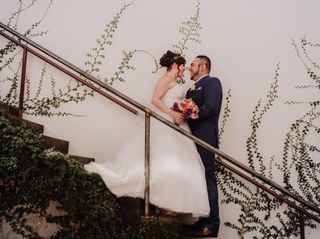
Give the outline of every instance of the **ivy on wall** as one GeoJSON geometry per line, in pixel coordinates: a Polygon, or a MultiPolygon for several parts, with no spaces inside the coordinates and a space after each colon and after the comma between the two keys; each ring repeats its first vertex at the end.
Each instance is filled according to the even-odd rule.
{"type": "MultiPolygon", "coordinates": [[[[48,66],[44,63],[39,80],[31,79],[27,75],[26,80],[26,96],[24,100],[24,114],[47,116],[62,116],[71,115],[71,113],[63,112],[58,110],[62,105],[73,102],[77,103],[81,101],[84,101],[87,96],[93,96],[93,93],[86,89],[82,89],[80,83],[77,83],[71,80],[62,88],[56,87],[57,79],[53,76],[48,77],[47,71],[48,66]],[[42,94],[45,84],[49,84],[51,96],[45,93],[42,94]],[[37,89],[33,96],[31,90],[31,89],[37,89]]],[[[19,84],[22,66],[20,60],[15,60],[20,58],[22,50],[10,41],[0,50],[0,72],[7,70],[7,74],[0,82],[3,86],[2,89],[8,89],[7,92],[0,92],[0,101],[12,106],[17,106],[19,100],[18,98],[19,84]]],[[[19,0],[19,5],[17,10],[10,15],[7,25],[15,30],[18,30],[19,22],[21,18],[21,14],[32,8],[36,8],[39,0],[33,0],[27,4],[24,0],[19,0]]],[[[33,23],[31,25],[23,34],[25,36],[29,38],[42,36],[47,33],[47,31],[35,32],[46,16],[54,1],[50,0],[46,9],[40,19],[33,23]]]]}
{"type": "Polygon", "coordinates": [[[121,16],[124,12],[132,3],[129,4],[125,4],[113,18],[108,24],[106,24],[103,34],[96,40],[97,44],[97,46],[96,47],[91,49],[93,53],[88,53],[87,56],[88,60],[84,63],[87,67],[87,68],[86,72],[92,75],[96,75],[99,79],[100,77],[94,73],[98,73],[103,62],[106,58],[105,53],[105,47],[108,46],[112,46],[113,42],[113,37],[118,27],[119,21],[121,17],[121,16]]]}
{"type": "MultiPolygon", "coordinates": [[[[13,62],[16,57],[21,51],[21,49],[17,51],[17,46],[13,43],[12,42],[8,42],[1,50],[0,48],[0,71],[4,70],[6,68],[10,68],[10,66],[13,62]]],[[[25,5],[23,0],[19,0],[19,5],[17,10],[11,14],[10,18],[8,20],[7,26],[12,28],[12,29],[16,30],[18,29],[19,19],[21,18],[20,15],[31,8],[35,6],[38,1],[39,0],[33,0],[28,4],[25,5]]],[[[35,21],[21,34],[29,38],[31,38],[46,35],[47,31],[34,32],[40,25],[46,16],[52,4],[53,0],[50,0],[48,4],[47,8],[44,13],[39,20],[35,21]]],[[[10,78],[6,79],[10,82],[10,78]]],[[[14,75],[17,73],[13,71],[14,75]]],[[[5,80],[1,80],[1,82],[5,81],[5,80]]]]}
{"type": "MultiPolygon", "coordinates": [[[[189,48],[188,44],[193,43],[201,43],[200,36],[201,25],[200,20],[200,0],[197,0],[195,8],[195,12],[193,16],[189,17],[189,19],[181,23],[181,26],[179,27],[180,39],[177,43],[173,45],[173,51],[184,56],[186,55],[186,52],[189,48]]],[[[186,81],[182,78],[177,78],[177,83],[182,84],[186,83],[184,82],[186,81]]]]}
{"type": "MultiPolygon", "coordinates": [[[[304,104],[311,108],[306,112],[291,125],[290,130],[286,135],[283,151],[283,158],[277,163],[274,155],[269,159],[265,159],[261,151],[261,145],[258,141],[258,130],[262,123],[263,118],[273,105],[278,96],[278,82],[280,66],[278,63],[275,73],[275,80],[271,84],[270,89],[266,97],[267,101],[263,104],[262,100],[260,99],[254,109],[252,118],[250,123],[251,129],[251,133],[246,142],[247,157],[249,167],[272,180],[274,179],[274,171],[277,169],[282,173],[284,186],[290,191],[310,202],[316,207],[320,207],[319,196],[319,179],[320,168],[317,160],[320,151],[319,146],[309,140],[310,133],[315,138],[320,133],[318,120],[320,115],[319,108],[319,98],[304,102],[298,101],[291,101],[285,102],[289,105],[304,104]]],[[[227,170],[222,168],[218,174],[218,185],[225,197],[221,202],[227,204],[233,204],[239,206],[240,214],[236,223],[227,221],[224,225],[237,231],[241,238],[247,238],[246,235],[254,235],[259,234],[259,236],[253,236],[253,238],[288,238],[292,236],[298,236],[300,232],[299,223],[299,215],[297,211],[278,201],[274,198],[266,193],[258,189],[248,185],[242,180],[227,170]],[[277,223],[270,224],[271,220],[277,220],[277,223]]],[[[320,69],[318,64],[311,59],[305,47],[319,47],[319,44],[313,44],[303,38],[299,47],[294,40],[293,45],[299,58],[303,64],[312,83],[295,87],[300,90],[320,89],[319,75],[315,72],[320,69]]],[[[311,228],[315,228],[315,224],[310,220],[306,220],[305,225],[311,228]]]]}
{"type": "Polygon", "coordinates": [[[190,17],[187,21],[182,22],[181,27],[180,25],[179,31],[181,39],[177,42],[179,43],[173,45],[173,48],[175,52],[184,56],[189,47],[188,48],[188,43],[191,42],[197,43],[201,43],[199,30],[200,31],[201,30],[200,17],[200,0],[197,0],[196,7],[194,15],[190,17]]]}
{"type": "MultiPolygon", "coordinates": [[[[319,141],[310,142],[309,137],[320,137],[320,127],[319,123],[320,113],[320,98],[315,98],[304,102],[300,101],[287,101],[286,103],[291,106],[298,105],[304,105],[306,110],[302,115],[293,122],[288,133],[286,135],[283,152],[283,159],[282,164],[277,166],[283,171],[283,182],[287,189],[302,197],[314,205],[320,208],[320,182],[319,178],[320,172],[320,165],[319,158],[320,148],[319,141]],[[293,170],[297,172],[294,176],[291,172],[293,170]],[[294,185],[298,184],[298,188],[294,185]]],[[[292,42],[297,54],[305,69],[309,80],[308,84],[295,86],[296,89],[302,91],[320,91],[320,67],[316,60],[310,57],[310,50],[313,53],[319,50],[320,44],[316,44],[309,41],[304,36],[299,43],[292,41],[292,42]]]]}
{"type": "Polygon", "coordinates": [[[159,67],[157,61],[153,55],[153,54],[148,51],[140,49],[128,50],[123,50],[122,53],[123,56],[119,66],[112,76],[106,77],[101,77],[99,73],[100,73],[103,62],[107,59],[106,54],[107,48],[112,46],[113,42],[113,37],[115,33],[118,28],[119,22],[122,15],[130,5],[134,4],[134,0],[133,3],[125,4],[113,18],[105,27],[104,31],[96,41],[97,42],[97,46],[91,49],[91,52],[87,54],[87,59],[85,63],[87,67],[86,72],[94,76],[108,84],[113,85],[115,81],[121,82],[125,82],[123,76],[127,70],[135,70],[136,68],[129,63],[136,53],[144,53],[148,55],[152,58],[155,65],[155,70],[153,70],[153,74],[157,71],[159,67]]]}
{"type": "Polygon", "coordinates": [[[224,109],[223,107],[223,112],[221,116],[222,120],[219,131],[219,140],[221,140],[221,138],[225,130],[226,125],[229,117],[230,117],[231,110],[230,106],[231,100],[231,90],[230,88],[227,92],[227,94],[224,100],[225,104],[224,109]]]}
{"type": "MultiPolygon", "coordinates": [[[[22,51],[20,50],[16,51],[17,49],[16,45],[11,42],[9,42],[1,49],[0,50],[0,71],[8,67],[9,68],[11,64],[19,53],[22,51]]],[[[18,9],[14,12],[13,12],[8,20],[7,26],[13,28],[11,29],[17,30],[20,17],[20,15],[31,8],[35,6],[38,1],[39,0],[33,0],[28,4],[25,5],[23,0],[19,0],[19,4],[18,9]]],[[[47,31],[34,32],[40,25],[46,16],[52,4],[53,0],[49,0],[48,5],[44,13],[39,20],[36,21],[32,23],[22,35],[27,36],[25,37],[31,38],[46,35],[47,31]]]]}
{"type": "MultiPolygon", "coordinates": [[[[271,212],[280,205],[278,201],[270,198],[267,194],[249,186],[247,183],[232,173],[225,169],[221,169],[218,176],[218,182],[220,190],[222,191],[225,197],[222,201],[222,203],[230,204],[234,204],[240,207],[240,212],[238,220],[238,224],[231,222],[226,222],[225,225],[238,231],[238,233],[243,239],[245,234],[253,231],[257,231],[261,230],[262,234],[265,235],[268,227],[265,222],[266,220],[270,219],[271,212]]],[[[246,147],[247,147],[249,165],[252,170],[259,171],[254,167],[255,163],[259,164],[260,173],[265,174],[266,168],[263,164],[262,156],[259,152],[257,138],[257,131],[261,123],[262,118],[267,111],[271,107],[277,96],[279,64],[277,66],[275,80],[271,85],[271,88],[267,97],[267,102],[263,105],[260,99],[254,110],[250,125],[251,125],[251,134],[247,141],[246,147]]],[[[271,229],[270,231],[271,235],[273,233],[271,229]]]]}

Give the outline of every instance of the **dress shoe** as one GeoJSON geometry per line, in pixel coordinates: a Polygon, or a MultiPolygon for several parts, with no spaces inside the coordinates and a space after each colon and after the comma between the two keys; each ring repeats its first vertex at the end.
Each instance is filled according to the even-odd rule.
{"type": "Polygon", "coordinates": [[[210,229],[206,227],[203,227],[198,230],[197,230],[190,232],[190,235],[194,237],[217,237],[218,235],[218,230],[210,229]]]}
{"type": "Polygon", "coordinates": [[[192,225],[188,224],[182,224],[180,230],[180,236],[184,238],[186,237],[190,237],[191,236],[191,232],[198,230],[200,228],[197,228],[193,223],[192,225]]]}
{"type": "Polygon", "coordinates": [[[160,211],[163,215],[171,217],[176,217],[177,216],[177,212],[167,209],[161,208],[159,208],[160,211]]]}

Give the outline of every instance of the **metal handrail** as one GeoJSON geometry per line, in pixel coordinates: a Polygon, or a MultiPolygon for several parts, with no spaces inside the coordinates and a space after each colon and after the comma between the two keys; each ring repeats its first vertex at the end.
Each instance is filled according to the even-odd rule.
{"type": "MultiPolygon", "coordinates": [[[[0,30],[0,34],[26,50],[46,61],[87,86],[94,90],[101,90],[93,85],[89,82],[63,68],[59,65],[30,48],[31,46],[60,63],[99,86],[115,95],[124,101],[134,106],[144,112],[146,116],[146,147],[145,151],[146,161],[145,165],[149,168],[149,156],[150,122],[150,116],[151,116],[187,137],[208,150],[218,155],[224,159],[247,173],[245,174],[232,166],[223,161],[218,159],[217,162],[221,165],[274,196],[281,201],[298,210],[300,214],[301,234],[304,233],[303,224],[303,215],[305,215],[319,223],[320,223],[320,217],[308,212],[305,208],[309,209],[316,213],[320,214],[320,209],[298,196],[294,194],[262,175],[256,172],[247,166],[241,163],[232,157],[212,146],[188,132],[172,123],[143,105],[130,98],[94,77],[60,57],[17,32],[0,22],[0,27],[19,38],[19,41],[9,36],[0,30]],[[284,195],[281,195],[250,177],[247,174],[251,175],[255,178],[260,180],[272,188],[277,190],[284,195]],[[300,203],[303,207],[287,199],[286,196],[300,203]],[[21,43],[21,41],[27,42],[28,46],[21,43]]],[[[107,97],[123,107],[134,113],[138,113],[127,105],[111,96],[108,95],[107,97]]],[[[147,171],[145,174],[147,184],[145,195],[149,198],[148,192],[149,174],[147,171]]],[[[145,205],[148,214],[148,202],[145,205]]],[[[304,234],[300,236],[304,239],[304,234]]]]}

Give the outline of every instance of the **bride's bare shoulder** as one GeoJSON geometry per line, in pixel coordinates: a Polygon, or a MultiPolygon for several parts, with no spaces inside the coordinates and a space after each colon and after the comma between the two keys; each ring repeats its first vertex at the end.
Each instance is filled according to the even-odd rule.
{"type": "Polygon", "coordinates": [[[171,80],[171,78],[167,75],[166,74],[162,76],[159,80],[160,83],[160,81],[163,82],[169,83],[171,80]]]}
{"type": "Polygon", "coordinates": [[[168,75],[164,75],[158,80],[157,85],[168,86],[169,86],[170,82],[170,77],[166,76],[168,75]]]}

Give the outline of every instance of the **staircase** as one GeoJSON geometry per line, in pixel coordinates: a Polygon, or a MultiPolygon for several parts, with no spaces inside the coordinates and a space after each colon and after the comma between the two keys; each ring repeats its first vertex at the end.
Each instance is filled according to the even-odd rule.
{"type": "MultiPolygon", "coordinates": [[[[47,135],[43,135],[44,130],[44,126],[40,124],[27,120],[18,117],[19,109],[0,102],[0,115],[3,115],[8,118],[12,122],[14,126],[21,126],[22,124],[26,124],[28,128],[32,129],[33,131],[42,135],[43,143],[46,149],[53,149],[67,155],[72,159],[80,163],[82,166],[91,162],[95,160],[92,158],[68,154],[69,142],[65,140],[52,137],[47,135]]],[[[141,217],[143,214],[143,200],[137,198],[121,197],[117,199],[120,207],[119,210],[119,216],[123,225],[125,226],[129,226],[133,228],[138,228],[140,223],[141,217]]],[[[13,232],[11,228],[8,224],[4,223],[4,226],[1,226],[1,220],[0,223],[0,239],[4,238],[10,238],[21,239],[22,237],[13,232]]],[[[46,223],[41,221],[44,225],[46,223]]]]}
{"type": "Polygon", "coordinates": [[[92,158],[74,155],[70,155],[68,154],[69,146],[69,142],[65,140],[51,137],[46,135],[43,135],[44,130],[44,126],[42,125],[28,120],[22,119],[17,115],[19,115],[18,108],[12,107],[0,102],[0,111],[4,113],[11,121],[14,125],[20,125],[24,123],[25,124],[35,132],[41,134],[42,134],[42,138],[46,149],[50,149],[51,148],[62,153],[67,155],[72,159],[79,162],[82,165],[87,164],[95,160],[92,158]]]}

